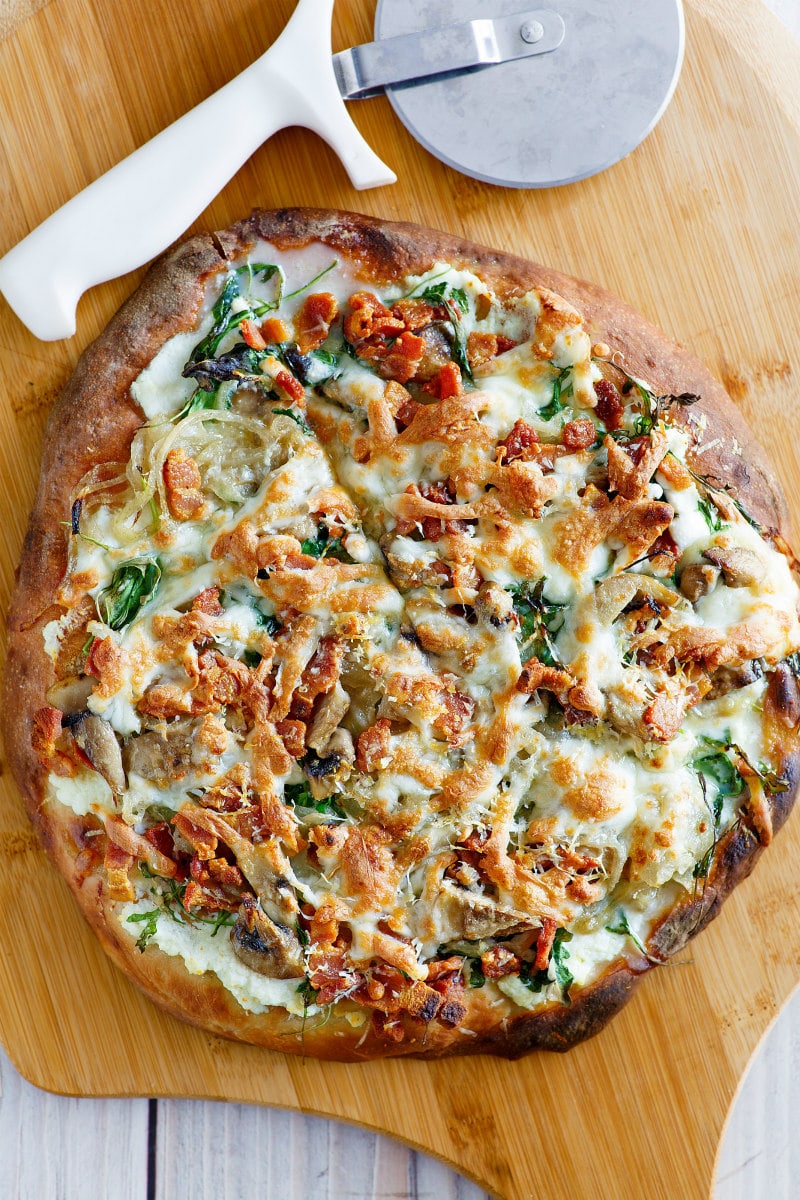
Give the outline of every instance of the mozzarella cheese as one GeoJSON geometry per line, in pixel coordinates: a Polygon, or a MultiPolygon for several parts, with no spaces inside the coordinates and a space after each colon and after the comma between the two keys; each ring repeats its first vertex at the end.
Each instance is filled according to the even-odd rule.
{"type": "MultiPolygon", "coordinates": [[[[78,489],[61,617],[44,630],[59,679],[92,681],[85,710],[113,730],[126,782],[121,792],[106,758],[66,719],[62,756],[81,746],[72,775],[52,771],[49,799],[106,824],[120,818],[138,840],[107,833],[131,860],[118,887],[120,924],[130,935],[182,959],[189,973],[212,972],[248,1012],[280,1007],[295,1016],[336,1001],[392,1014],[378,999],[392,980],[433,981],[477,971],[494,1002],[535,1009],[595,980],[620,955],[637,955],[659,918],[707,875],[714,847],[746,801],[764,787],[761,707],[767,671],[800,647],[796,587],[785,557],[721,495],[685,470],[691,435],[671,423],[643,382],[595,356],[578,314],[543,290],[500,303],[477,275],[442,264],[372,296],[319,245],[289,254],[264,244],[210,291],[196,328],[169,340],[130,388],[145,417],[124,471],[95,471],[78,489]],[[276,319],[285,332],[270,346],[257,331],[276,319]],[[702,579],[698,595],[685,583],[689,567],[702,579]],[[179,866],[171,876],[149,845],[179,866]]],[[[440,1012],[444,992],[428,987],[429,1013],[440,1012]]]]}

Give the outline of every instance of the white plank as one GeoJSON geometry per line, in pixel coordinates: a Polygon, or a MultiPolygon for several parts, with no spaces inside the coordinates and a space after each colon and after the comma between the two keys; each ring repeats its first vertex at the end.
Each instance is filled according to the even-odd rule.
{"type": "Polygon", "coordinates": [[[249,1106],[195,1101],[163,1101],[159,1104],[156,1138],[155,1200],[173,1200],[177,1196],[190,1195],[193,1200],[236,1200],[245,1195],[269,1196],[269,1200],[428,1200],[487,1200],[483,1191],[442,1164],[379,1135],[335,1122],[249,1106]]]}
{"type": "Polygon", "coordinates": [[[75,1099],[44,1093],[21,1078],[0,1047],[0,1196],[7,1200],[79,1200],[147,1200],[148,1100],[75,1099]]]}

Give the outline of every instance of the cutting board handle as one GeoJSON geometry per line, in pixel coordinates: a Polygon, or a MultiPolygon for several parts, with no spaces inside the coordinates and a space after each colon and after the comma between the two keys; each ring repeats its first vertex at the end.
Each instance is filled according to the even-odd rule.
{"type": "Polygon", "coordinates": [[[184,232],[256,149],[278,130],[293,125],[305,126],[322,136],[339,155],[355,188],[363,189],[396,182],[394,173],[377,157],[355,127],[340,96],[332,66],[330,29],[334,0],[300,0],[291,19],[274,45],[244,72],[95,181],[47,219],[0,260],[0,289],[17,315],[39,339],[49,341],[70,337],[75,333],[77,303],[87,288],[131,271],[153,258],[184,232]]]}

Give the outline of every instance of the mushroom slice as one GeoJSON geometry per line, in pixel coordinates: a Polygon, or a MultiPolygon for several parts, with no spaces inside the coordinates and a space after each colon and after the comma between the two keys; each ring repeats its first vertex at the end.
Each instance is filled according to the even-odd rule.
{"type": "Polygon", "coordinates": [[[758,555],[749,549],[734,546],[732,547],[714,547],[704,552],[704,557],[715,566],[721,569],[726,585],[731,588],[747,587],[757,584],[763,577],[765,569],[764,564],[758,555]]]}
{"type": "Polygon", "coordinates": [[[47,692],[47,702],[65,714],[72,715],[86,711],[87,702],[93,690],[96,680],[88,676],[70,676],[56,682],[47,692]]]}
{"type": "Polygon", "coordinates": [[[119,795],[126,790],[126,780],[120,747],[115,734],[110,724],[99,716],[88,711],[84,711],[67,718],[65,722],[76,743],[89,760],[94,768],[108,783],[115,795],[119,795]]]}
{"type": "Polygon", "coordinates": [[[594,597],[598,618],[605,624],[610,625],[630,603],[638,597],[647,597],[664,606],[673,607],[680,599],[679,595],[660,581],[650,576],[633,573],[624,573],[601,581],[595,588],[594,597]]]}
{"type": "Polygon", "coordinates": [[[350,707],[350,697],[338,681],[336,685],[321,701],[314,716],[307,738],[307,744],[314,750],[321,754],[350,707]]]}
{"type": "Polygon", "coordinates": [[[303,975],[304,967],[302,947],[296,934],[285,926],[275,922],[258,909],[255,898],[245,897],[230,935],[234,953],[246,966],[262,975],[277,979],[297,978],[303,975]]]}

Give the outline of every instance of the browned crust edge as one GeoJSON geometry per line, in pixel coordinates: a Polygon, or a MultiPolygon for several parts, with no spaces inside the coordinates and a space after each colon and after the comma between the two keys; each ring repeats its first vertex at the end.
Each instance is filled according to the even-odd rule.
{"type": "MultiPolygon", "coordinates": [[[[662,394],[696,393],[702,399],[690,412],[705,414],[708,450],[694,459],[699,472],[726,481],[753,517],[769,529],[787,531],[787,505],[764,454],[719,382],[698,360],[630,307],[597,286],[534,263],[429,229],[331,210],[283,209],[257,212],[227,230],[190,239],[156,260],[138,289],[84,354],[51,414],[44,436],[41,478],[23,549],[8,621],[10,642],[5,674],[2,725],[7,757],[31,818],[50,857],[64,874],[81,908],[110,956],[155,1002],[174,1015],[215,1033],[286,1051],[351,1061],[406,1054],[490,1053],[515,1058],[535,1049],[565,1050],[598,1032],[628,999],[651,962],[641,956],[618,960],[593,984],[580,991],[571,1005],[520,1013],[497,1024],[480,991],[468,992],[467,1034],[437,1025],[421,1030],[415,1039],[390,1047],[373,1034],[370,1024],[354,1030],[343,1016],[303,1021],[273,1014],[247,1014],[212,975],[193,976],[176,960],[152,946],[142,955],[116,919],[101,877],[78,878],[74,862],[81,843],[82,819],[43,804],[45,773],[31,747],[32,718],[53,677],[42,646],[42,627],[53,615],[54,596],[65,567],[69,495],[95,462],[123,459],[142,416],[128,394],[131,383],[167,338],[193,326],[207,279],[261,238],[286,251],[319,240],[350,261],[364,280],[385,281],[427,271],[438,259],[476,270],[502,299],[542,285],[561,295],[582,313],[595,340],[606,342],[629,373],[642,377],[662,394]],[[747,463],[736,446],[747,446],[747,463]]],[[[654,958],[668,958],[713,919],[734,887],[750,873],[763,848],[746,814],[721,844],[710,876],[694,900],[677,905],[654,934],[649,948],[654,958]]],[[[790,779],[791,789],[770,799],[773,827],[779,829],[792,807],[800,773],[800,749],[788,746],[781,769],[790,779]]]]}

